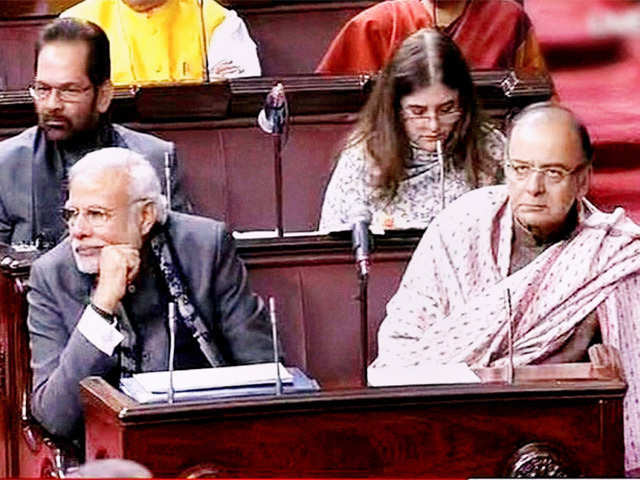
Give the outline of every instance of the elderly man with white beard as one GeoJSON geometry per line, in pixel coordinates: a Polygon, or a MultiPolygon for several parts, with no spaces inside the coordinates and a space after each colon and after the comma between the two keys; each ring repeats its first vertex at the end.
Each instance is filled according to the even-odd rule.
{"type": "Polygon", "coordinates": [[[32,414],[52,433],[73,438],[80,437],[82,415],[78,383],[87,376],[99,375],[116,384],[119,377],[139,372],[166,370],[168,366],[168,336],[167,315],[169,302],[175,302],[177,314],[175,369],[182,369],[273,361],[273,351],[269,323],[263,301],[250,291],[244,266],[236,255],[232,238],[221,223],[210,219],[167,211],[159,181],[151,165],[140,155],[122,148],[108,148],[89,153],[70,169],[70,192],[63,213],[69,229],[69,238],[34,262],[31,270],[28,320],[33,378],[32,414]],[[205,338],[204,345],[195,338],[205,338]]]}
{"type": "Polygon", "coordinates": [[[530,105],[513,120],[509,131],[505,159],[506,185],[482,188],[463,195],[436,218],[425,233],[407,268],[398,291],[387,306],[387,315],[378,333],[379,355],[369,369],[393,366],[464,362],[471,366],[500,366],[509,361],[509,323],[513,331],[513,360],[515,365],[577,361],[584,357],[590,345],[600,340],[609,351],[619,351],[622,370],[629,385],[624,402],[625,461],[627,472],[640,467],[640,411],[638,407],[640,388],[637,373],[640,368],[637,346],[640,341],[640,298],[640,228],[626,217],[622,208],[608,214],[599,211],[585,199],[591,179],[592,148],[586,128],[566,109],[554,103],[530,105]]]}

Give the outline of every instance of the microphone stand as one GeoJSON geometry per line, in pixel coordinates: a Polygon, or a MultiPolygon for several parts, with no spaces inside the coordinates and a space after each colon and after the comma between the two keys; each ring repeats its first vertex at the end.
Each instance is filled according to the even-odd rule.
{"type": "Polygon", "coordinates": [[[282,130],[276,127],[271,135],[273,140],[274,162],[275,192],[276,218],[276,231],[277,237],[282,238],[284,234],[283,225],[283,210],[282,187],[282,130]]]}
{"type": "Polygon", "coordinates": [[[363,223],[356,220],[352,231],[353,235],[353,245],[356,255],[356,268],[358,276],[359,290],[358,296],[360,315],[360,341],[362,356],[362,382],[364,387],[368,387],[368,382],[367,367],[369,355],[368,328],[368,285],[370,261],[369,247],[369,228],[370,218],[365,222],[366,228],[364,229],[357,227],[363,223]],[[367,246],[366,251],[363,253],[363,245],[367,246]]]}
{"type": "Polygon", "coordinates": [[[276,220],[276,233],[279,238],[283,237],[284,233],[283,223],[282,162],[283,133],[285,136],[285,142],[287,133],[286,126],[288,115],[288,106],[284,90],[282,83],[277,83],[268,94],[265,101],[265,106],[259,116],[258,123],[265,132],[270,134],[273,141],[274,165],[276,220]],[[260,122],[263,114],[264,114],[267,126],[263,126],[260,122]]]}
{"type": "Polygon", "coordinates": [[[514,361],[513,357],[514,353],[513,342],[513,330],[512,311],[511,294],[509,289],[507,287],[505,294],[508,319],[508,359],[509,361],[507,367],[507,381],[510,385],[514,384],[515,376],[514,361]]]}
{"type": "Polygon", "coordinates": [[[173,405],[175,396],[174,383],[174,363],[175,349],[176,331],[175,333],[176,325],[176,313],[175,308],[176,306],[174,302],[170,302],[168,306],[169,328],[169,338],[170,342],[169,349],[168,372],[169,385],[168,386],[168,403],[173,405]]]}
{"type": "Polygon", "coordinates": [[[441,210],[444,210],[445,206],[445,167],[444,162],[445,162],[441,140],[437,140],[436,145],[437,156],[438,156],[440,180],[440,196],[441,210]]]}
{"type": "Polygon", "coordinates": [[[274,297],[269,297],[268,301],[269,311],[270,320],[272,328],[272,338],[274,355],[275,373],[276,382],[275,385],[275,392],[277,396],[282,395],[283,392],[282,387],[282,383],[279,366],[279,353],[277,327],[277,323],[275,305],[275,301],[274,297]]]}
{"type": "Polygon", "coordinates": [[[369,273],[358,274],[359,282],[359,293],[358,297],[360,310],[360,327],[361,337],[360,339],[362,355],[362,382],[365,389],[368,385],[368,376],[367,367],[369,354],[368,327],[368,283],[369,273]]]}

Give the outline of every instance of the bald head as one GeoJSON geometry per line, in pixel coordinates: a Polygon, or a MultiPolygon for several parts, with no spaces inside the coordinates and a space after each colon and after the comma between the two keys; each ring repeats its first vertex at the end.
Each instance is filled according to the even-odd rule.
{"type": "Polygon", "coordinates": [[[568,109],[552,104],[538,104],[529,107],[515,117],[508,134],[508,142],[506,150],[507,167],[506,165],[507,183],[511,205],[515,221],[538,237],[545,239],[565,229],[567,220],[573,207],[584,198],[589,188],[590,178],[590,164],[593,154],[587,131],[568,109]]]}
{"type": "Polygon", "coordinates": [[[590,163],[593,159],[593,149],[588,131],[582,122],[568,109],[552,102],[542,102],[530,105],[524,109],[511,120],[507,134],[508,145],[515,134],[522,134],[522,132],[532,131],[537,127],[544,129],[545,127],[553,137],[562,136],[562,132],[567,135],[566,138],[567,142],[572,144],[575,142],[580,149],[585,163],[590,163]],[[553,131],[556,127],[562,129],[559,131],[553,131]]]}

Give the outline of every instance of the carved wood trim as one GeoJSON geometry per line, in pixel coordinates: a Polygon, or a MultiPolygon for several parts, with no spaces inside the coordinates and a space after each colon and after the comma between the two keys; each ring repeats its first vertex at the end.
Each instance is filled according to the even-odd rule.
{"type": "MultiPolygon", "coordinates": [[[[284,84],[292,116],[303,116],[357,112],[365,102],[375,78],[364,75],[338,76],[297,75],[299,76],[259,77],[233,79],[227,82],[193,85],[149,85],[120,88],[116,90],[110,113],[112,121],[121,122],[170,123],[214,119],[254,121],[264,103],[265,96],[276,82],[280,81],[284,84]],[[180,96],[181,102],[168,101],[180,96]]],[[[500,116],[514,108],[521,108],[529,103],[548,99],[551,95],[551,85],[546,77],[522,77],[506,70],[476,70],[471,73],[482,106],[500,116]]],[[[31,126],[36,120],[32,99],[26,90],[0,92],[0,128],[5,129],[31,126]]]]}
{"type": "Polygon", "coordinates": [[[509,460],[505,472],[505,477],[514,478],[560,478],[575,477],[579,476],[576,466],[569,458],[567,454],[558,447],[544,442],[533,442],[525,445],[516,451],[509,460]]]}
{"type": "Polygon", "coordinates": [[[225,476],[223,472],[219,467],[213,464],[207,463],[202,463],[189,468],[177,475],[180,478],[194,479],[201,478],[216,478],[220,477],[225,476]]]}

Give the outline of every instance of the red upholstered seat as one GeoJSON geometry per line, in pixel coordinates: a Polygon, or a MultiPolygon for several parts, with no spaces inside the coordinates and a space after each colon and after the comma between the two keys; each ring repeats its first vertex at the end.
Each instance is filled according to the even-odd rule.
{"type": "Polygon", "coordinates": [[[637,8],[637,4],[621,0],[558,1],[550,0],[527,0],[525,5],[534,24],[542,48],[547,59],[557,92],[562,102],[574,110],[589,128],[595,146],[594,181],[589,196],[596,205],[606,210],[611,210],[617,206],[623,206],[633,219],[640,222],[640,93],[637,88],[640,83],[640,37],[620,36],[597,36],[593,34],[593,19],[608,13],[619,14],[630,8],[637,8]]]}

